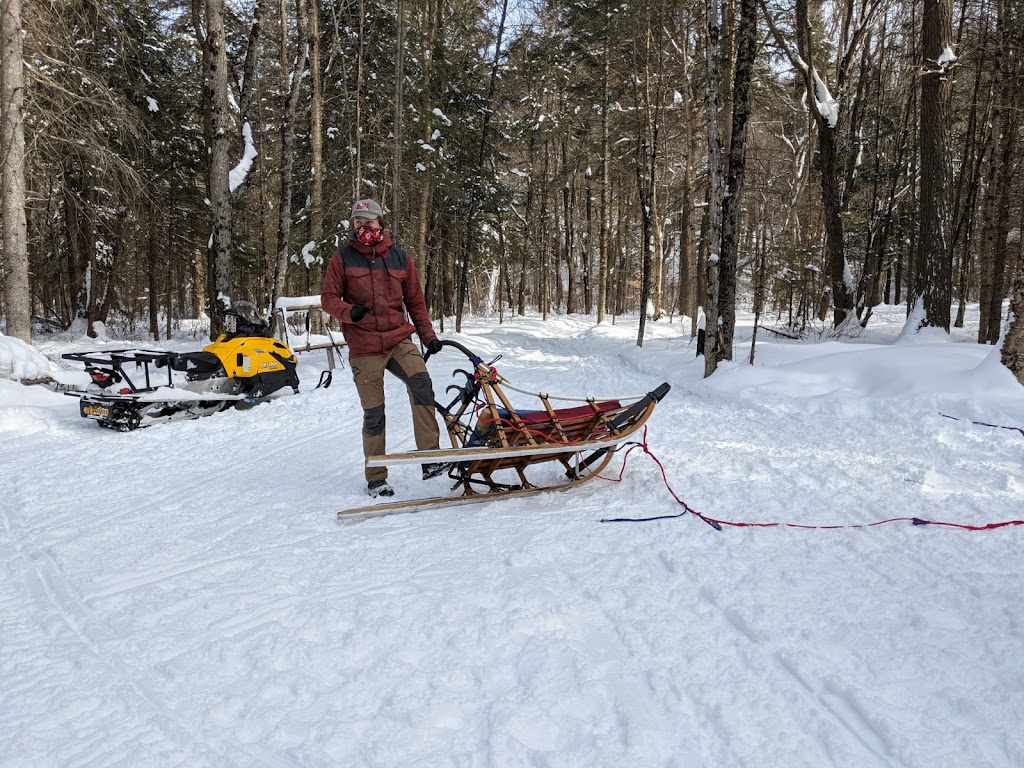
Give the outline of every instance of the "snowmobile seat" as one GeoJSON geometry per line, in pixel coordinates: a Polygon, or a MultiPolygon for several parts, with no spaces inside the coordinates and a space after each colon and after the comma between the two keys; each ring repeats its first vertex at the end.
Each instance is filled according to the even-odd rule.
{"type": "Polygon", "coordinates": [[[188,373],[200,378],[214,374],[220,370],[222,364],[219,358],[210,352],[201,351],[178,353],[169,358],[170,367],[174,370],[188,373]]]}

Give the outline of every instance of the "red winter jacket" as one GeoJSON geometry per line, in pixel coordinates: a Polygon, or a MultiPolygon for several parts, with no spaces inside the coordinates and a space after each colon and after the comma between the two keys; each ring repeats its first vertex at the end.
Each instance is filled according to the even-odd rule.
{"type": "Polygon", "coordinates": [[[429,316],[418,274],[413,262],[404,251],[392,243],[390,232],[385,231],[383,241],[373,246],[362,245],[353,235],[346,246],[332,256],[323,282],[321,304],[324,310],[341,321],[343,334],[349,347],[349,358],[389,353],[400,341],[411,337],[415,330],[424,346],[436,338],[429,316]],[[373,309],[356,323],[351,322],[350,309],[361,301],[373,309]],[[403,307],[408,310],[412,324],[406,320],[403,307]]]}

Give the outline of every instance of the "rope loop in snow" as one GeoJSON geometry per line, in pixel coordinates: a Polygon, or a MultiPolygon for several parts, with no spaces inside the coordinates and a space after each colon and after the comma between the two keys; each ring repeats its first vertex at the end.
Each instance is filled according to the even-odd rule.
{"type": "Polygon", "coordinates": [[[729,521],[712,518],[702,514],[685,503],[677,494],[669,484],[664,466],[647,446],[647,430],[645,426],[642,441],[622,444],[630,446],[623,458],[623,463],[617,478],[610,478],[596,475],[596,477],[613,482],[621,482],[625,472],[626,464],[630,454],[638,447],[651,458],[659,468],[664,485],[672,497],[683,509],[680,513],[672,515],[661,515],[641,518],[629,517],[599,519],[600,523],[625,522],[646,522],[679,518],[691,514],[719,531],[723,530],[722,526],[762,528],[782,527],[815,530],[861,529],[897,522],[911,522],[913,526],[938,526],[970,531],[987,531],[1004,527],[1024,525],[1024,520],[1019,519],[975,525],[929,520],[916,517],[896,517],[863,524],[837,525],[813,525],[782,522],[767,522],[757,523],[729,521]]]}

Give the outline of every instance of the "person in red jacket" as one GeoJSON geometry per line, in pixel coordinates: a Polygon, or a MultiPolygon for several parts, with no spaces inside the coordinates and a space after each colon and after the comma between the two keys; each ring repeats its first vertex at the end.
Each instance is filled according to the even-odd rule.
{"type": "MultiPolygon", "coordinates": [[[[389,371],[405,383],[409,393],[416,445],[419,450],[438,449],[439,433],[431,380],[420,352],[410,339],[414,331],[432,355],[443,348],[433,329],[415,264],[405,252],[393,243],[390,232],[382,227],[383,210],[376,201],[367,199],[356,202],[352,211],[353,231],[347,244],[332,256],[324,279],[321,295],[322,308],[340,321],[348,347],[353,377],[363,410],[362,440],[364,456],[384,455],[386,444],[385,420],[384,371],[389,371]],[[406,320],[405,309],[413,322],[406,320]]],[[[366,467],[367,492],[372,496],[394,496],[394,491],[387,481],[388,473],[385,467],[366,467]]],[[[451,463],[425,463],[421,468],[424,480],[442,474],[451,463]]]]}

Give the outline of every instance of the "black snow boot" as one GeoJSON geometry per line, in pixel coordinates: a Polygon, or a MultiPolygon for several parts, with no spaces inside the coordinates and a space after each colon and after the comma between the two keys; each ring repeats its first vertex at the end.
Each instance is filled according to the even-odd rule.
{"type": "Polygon", "coordinates": [[[376,481],[369,482],[367,486],[367,492],[370,497],[390,497],[394,496],[394,490],[385,479],[376,481]]]}

